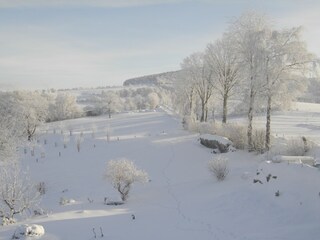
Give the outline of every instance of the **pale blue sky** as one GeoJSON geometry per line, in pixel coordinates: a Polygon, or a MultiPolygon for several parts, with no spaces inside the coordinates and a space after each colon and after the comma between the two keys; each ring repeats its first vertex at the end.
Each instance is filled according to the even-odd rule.
{"type": "Polygon", "coordinates": [[[320,19],[319,15],[320,9],[320,1],[302,0],[257,0],[253,1],[229,0],[200,0],[196,1],[176,0],[56,0],[0,0],[0,89],[19,89],[26,88],[31,89],[85,87],[120,85],[128,78],[178,69],[181,61],[192,52],[203,50],[207,43],[211,42],[220,37],[230,21],[245,11],[255,10],[266,14],[276,22],[279,27],[305,25],[305,31],[304,35],[310,50],[320,55],[320,19]]]}

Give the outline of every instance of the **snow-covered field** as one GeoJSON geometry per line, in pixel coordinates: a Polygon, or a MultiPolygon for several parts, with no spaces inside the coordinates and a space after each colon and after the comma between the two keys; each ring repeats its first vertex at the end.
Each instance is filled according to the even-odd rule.
{"type": "MultiPolygon", "coordinates": [[[[179,120],[160,110],[155,112],[117,114],[111,119],[104,117],[86,118],[63,121],[64,135],[72,128],[73,133],[65,149],[63,145],[63,137],[60,131],[62,125],[58,123],[48,125],[48,132],[42,135],[33,158],[28,150],[26,154],[21,150],[22,164],[28,169],[34,182],[45,182],[46,192],[42,199],[41,206],[47,214],[30,218],[10,226],[0,227],[0,240],[10,239],[18,225],[35,223],[43,226],[46,233],[41,239],[46,240],[87,240],[96,238],[118,240],[180,239],[187,240],[201,239],[228,240],[318,240],[320,235],[320,173],[318,169],[302,165],[281,163],[277,164],[267,163],[265,157],[241,151],[224,154],[229,160],[230,173],[224,181],[219,182],[209,173],[207,165],[209,160],[216,156],[198,143],[198,135],[183,131],[179,120]],[[107,161],[121,158],[126,158],[134,161],[137,166],[147,171],[151,181],[143,185],[134,185],[126,204],[119,206],[109,206],[104,204],[104,198],[119,200],[119,195],[104,177],[107,161]],[[78,153],[75,141],[82,131],[84,139],[78,153]],[[61,198],[75,200],[65,205],[59,204],[61,198]],[[267,182],[265,177],[270,174],[277,177],[267,182]],[[254,178],[259,180],[263,183],[253,183],[254,178]],[[91,136],[93,128],[96,136],[91,136]],[[278,190],[280,195],[274,196],[278,190]],[[136,218],[132,220],[132,213],[136,218]]],[[[279,134],[320,136],[320,112],[311,111],[297,111],[275,116],[273,124],[274,132],[279,134]]]]}

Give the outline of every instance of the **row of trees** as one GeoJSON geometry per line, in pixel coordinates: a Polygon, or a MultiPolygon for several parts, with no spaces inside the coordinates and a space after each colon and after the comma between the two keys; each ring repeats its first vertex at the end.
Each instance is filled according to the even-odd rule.
{"type": "Polygon", "coordinates": [[[268,151],[270,147],[271,121],[271,115],[273,107],[280,105],[293,99],[307,87],[304,82],[305,74],[313,70],[313,66],[316,62],[314,56],[307,51],[306,44],[301,38],[301,27],[278,30],[272,27],[269,20],[265,16],[254,13],[246,13],[232,23],[222,37],[215,42],[208,44],[203,52],[194,53],[184,59],[180,66],[182,70],[176,82],[177,96],[177,102],[183,115],[195,118],[198,112],[199,121],[203,122],[208,120],[209,106],[218,101],[222,103],[222,122],[227,124],[228,108],[230,100],[233,96],[244,106],[248,119],[247,133],[248,139],[248,148],[252,150],[253,119],[257,106],[265,108],[266,118],[266,126],[265,147],[268,151]]]}
{"type": "Polygon", "coordinates": [[[98,115],[107,114],[110,118],[113,113],[126,111],[145,110],[155,109],[161,102],[165,101],[166,98],[168,98],[165,90],[162,90],[149,87],[142,87],[144,88],[130,89],[131,88],[114,91],[116,90],[108,91],[102,91],[101,93],[97,94],[90,95],[86,100],[87,105],[84,110],[90,115],[98,115]]]}
{"type": "Polygon", "coordinates": [[[108,114],[110,118],[112,113],[118,112],[135,110],[154,109],[163,101],[169,101],[168,94],[163,90],[147,87],[143,88],[106,91],[102,90],[100,94],[89,93],[86,97],[86,101],[80,103],[87,106],[81,109],[80,104],[78,104],[76,96],[68,93],[49,93],[33,91],[34,92],[26,91],[0,92],[0,161],[8,157],[12,152],[16,151],[16,146],[23,140],[32,141],[40,126],[45,122],[57,121],[61,120],[77,118],[89,113],[93,115],[97,115],[108,114]]]}
{"type": "Polygon", "coordinates": [[[15,91],[17,92],[0,92],[0,121],[1,125],[0,130],[0,151],[3,155],[9,149],[15,149],[13,143],[19,143],[18,139],[26,138],[27,140],[31,141],[39,128],[44,122],[49,121],[63,120],[80,116],[81,112],[77,106],[76,99],[74,96],[64,93],[56,95],[50,95],[37,92],[15,91]]]}

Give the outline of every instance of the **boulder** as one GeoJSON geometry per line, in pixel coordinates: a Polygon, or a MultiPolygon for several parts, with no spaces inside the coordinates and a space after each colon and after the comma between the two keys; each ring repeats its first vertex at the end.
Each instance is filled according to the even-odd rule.
{"type": "Polygon", "coordinates": [[[228,139],[224,137],[216,135],[206,134],[204,134],[200,136],[200,142],[202,145],[212,149],[214,149],[215,154],[216,153],[224,153],[235,150],[233,146],[232,147],[232,142],[228,139]]]}

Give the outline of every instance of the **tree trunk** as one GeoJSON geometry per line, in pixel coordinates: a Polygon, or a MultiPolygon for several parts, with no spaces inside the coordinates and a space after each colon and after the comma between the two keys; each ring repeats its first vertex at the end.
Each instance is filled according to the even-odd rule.
{"type": "Polygon", "coordinates": [[[267,103],[267,107],[266,124],[266,140],[265,145],[266,151],[269,151],[270,149],[271,143],[270,139],[271,133],[271,114],[272,102],[272,98],[270,94],[268,97],[267,103]]]}
{"type": "Polygon", "coordinates": [[[227,105],[228,95],[226,94],[224,94],[223,99],[223,114],[222,123],[226,123],[227,121],[227,105]]]}
{"type": "Polygon", "coordinates": [[[189,112],[190,116],[194,115],[192,114],[193,104],[193,88],[190,93],[189,99],[190,97],[189,108],[189,112]]]}
{"type": "Polygon", "coordinates": [[[252,135],[252,124],[253,120],[254,100],[254,94],[253,89],[251,89],[250,94],[250,100],[248,114],[248,126],[247,130],[248,142],[248,150],[251,151],[253,150],[252,135]]]}
{"type": "Polygon", "coordinates": [[[205,120],[203,121],[207,122],[208,114],[208,107],[206,103],[205,110],[205,120]]]}
{"type": "Polygon", "coordinates": [[[200,122],[204,122],[205,120],[205,104],[203,100],[201,100],[201,115],[200,122]]]}

